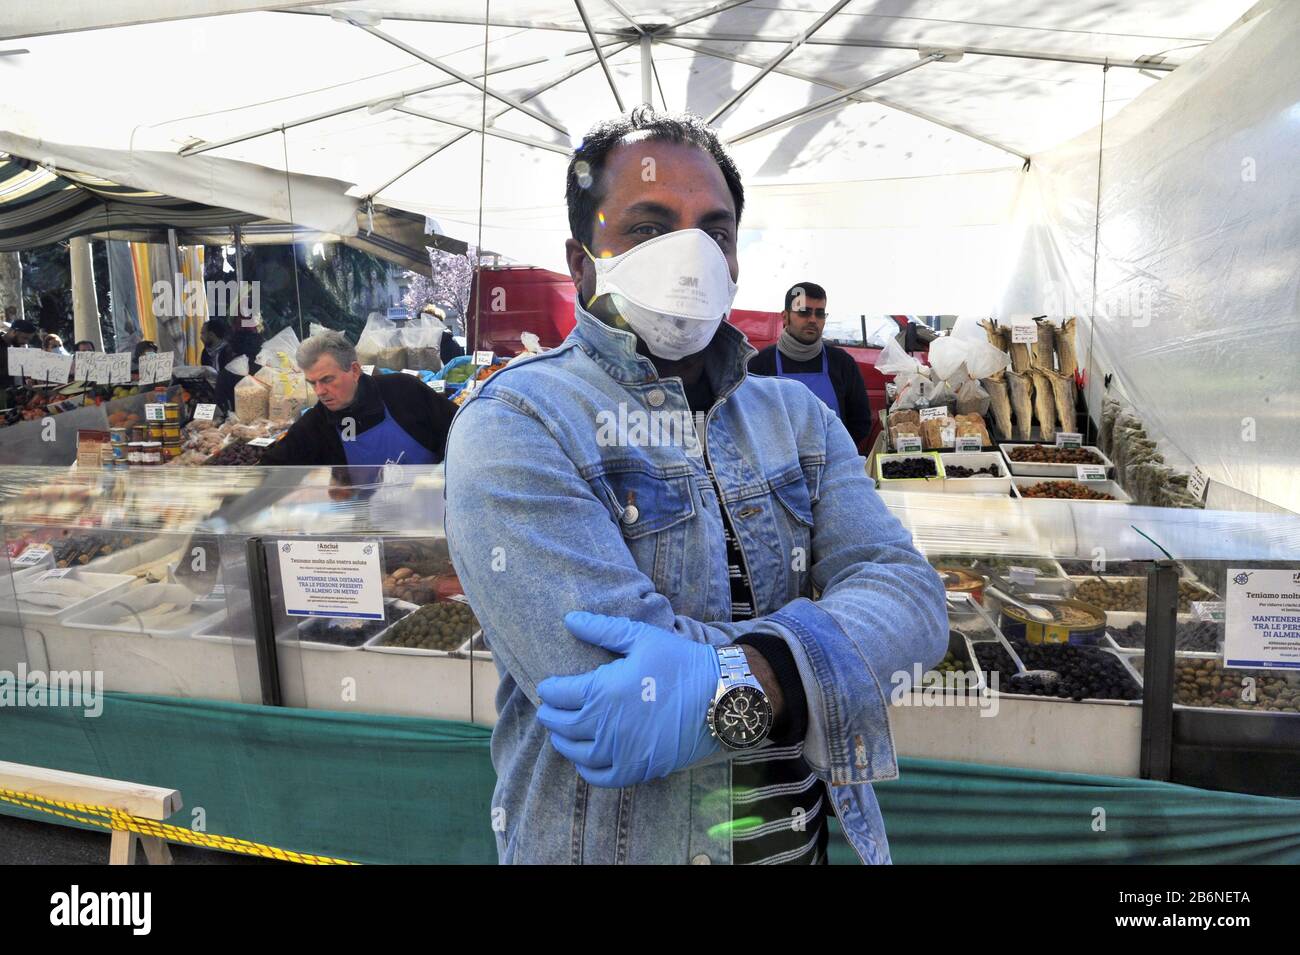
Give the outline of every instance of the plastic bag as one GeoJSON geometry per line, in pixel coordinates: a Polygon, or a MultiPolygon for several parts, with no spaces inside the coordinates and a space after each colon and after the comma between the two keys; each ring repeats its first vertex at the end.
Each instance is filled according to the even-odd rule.
{"type": "Polygon", "coordinates": [[[405,348],[407,364],[403,367],[416,370],[438,371],[442,366],[440,354],[440,344],[444,329],[440,320],[433,316],[424,314],[408,321],[400,331],[400,339],[405,348]]]}
{"type": "Polygon", "coordinates": [[[239,355],[228,363],[223,370],[235,375],[241,376],[248,376],[250,369],[249,358],[245,355],[239,355]]]}
{"type": "Polygon", "coordinates": [[[246,375],[234,386],[234,412],[239,421],[246,423],[268,417],[270,398],[270,388],[253,376],[246,375]]]}
{"type": "Polygon", "coordinates": [[[982,329],[974,325],[981,338],[946,336],[931,343],[929,350],[930,365],[941,379],[952,379],[965,365],[965,377],[984,378],[1006,368],[1008,355],[989,343],[982,329]]]}
{"type": "Polygon", "coordinates": [[[296,335],[290,327],[286,327],[271,338],[265,341],[255,359],[255,363],[262,366],[284,367],[286,364],[296,368],[296,357],[300,342],[296,335]]]}
{"type": "Polygon", "coordinates": [[[356,349],[359,363],[363,365],[372,365],[376,368],[386,368],[399,371],[407,366],[406,350],[402,344],[400,332],[396,325],[378,312],[371,312],[359,338],[356,349]]]}
{"type": "Polygon", "coordinates": [[[875,368],[883,375],[905,375],[916,374],[923,366],[903,349],[895,339],[891,338],[886,342],[875,362],[875,368]]]}
{"type": "Polygon", "coordinates": [[[956,410],[959,415],[967,415],[972,414],[983,416],[988,412],[991,402],[990,395],[981,385],[979,381],[973,378],[969,378],[958,387],[956,394],[956,410]]]}

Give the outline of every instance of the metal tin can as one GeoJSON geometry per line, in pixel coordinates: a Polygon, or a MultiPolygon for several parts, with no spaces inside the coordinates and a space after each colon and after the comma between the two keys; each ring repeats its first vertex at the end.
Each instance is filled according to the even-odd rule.
{"type": "Polygon", "coordinates": [[[1011,605],[1005,605],[1002,610],[1000,626],[1008,641],[1033,644],[1056,644],[1095,645],[1102,641],[1106,624],[1105,612],[1093,605],[1075,600],[1060,600],[1037,604],[1054,613],[1057,621],[1049,623],[1033,620],[1024,610],[1011,605]]]}
{"type": "Polygon", "coordinates": [[[946,590],[952,593],[968,593],[978,603],[983,604],[985,578],[966,569],[953,567],[936,567],[946,590]]]}
{"type": "Polygon", "coordinates": [[[114,427],[109,430],[111,444],[124,446],[128,443],[129,437],[128,429],[124,427],[114,427]]]}

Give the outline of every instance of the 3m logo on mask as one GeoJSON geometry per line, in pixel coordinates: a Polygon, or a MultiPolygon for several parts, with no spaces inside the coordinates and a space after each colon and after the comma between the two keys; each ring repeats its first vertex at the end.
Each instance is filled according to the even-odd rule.
{"type": "Polygon", "coordinates": [[[696,289],[700,288],[700,281],[698,277],[692,276],[680,276],[678,282],[680,287],[696,289]]]}

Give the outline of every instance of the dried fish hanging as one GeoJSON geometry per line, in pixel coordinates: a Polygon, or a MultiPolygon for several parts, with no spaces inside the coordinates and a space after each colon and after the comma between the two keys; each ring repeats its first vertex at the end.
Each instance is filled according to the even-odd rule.
{"type": "Polygon", "coordinates": [[[1021,442],[1030,440],[1032,432],[1033,408],[1033,381],[1029,376],[1012,371],[1005,374],[1009,390],[1011,405],[1016,420],[1016,436],[1021,442]]]}

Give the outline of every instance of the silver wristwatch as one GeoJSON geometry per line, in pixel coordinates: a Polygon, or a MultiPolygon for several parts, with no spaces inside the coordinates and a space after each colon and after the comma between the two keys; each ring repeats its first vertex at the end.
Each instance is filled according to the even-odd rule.
{"type": "Polygon", "coordinates": [[[774,719],[771,704],[757,679],[751,673],[743,647],[731,645],[717,648],[720,667],[720,676],[715,695],[708,709],[706,720],[710,732],[726,749],[739,750],[752,748],[761,744],[770,733],[774,719]]]}

